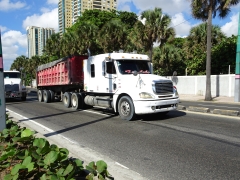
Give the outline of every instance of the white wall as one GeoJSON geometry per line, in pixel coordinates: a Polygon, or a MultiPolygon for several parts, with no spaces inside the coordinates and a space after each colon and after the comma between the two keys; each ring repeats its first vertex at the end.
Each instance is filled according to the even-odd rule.
{"type": "MultiPolygon", "coordinates": [[[[172,80],[174,85],[176,86],[179,94],[184,94],[201,95],[205,96],[206,86],[206,76],[205,75],[201,76],[184,76],[166,77],[172,80]]],[[[229,74],[231,75],[226,74],[228,75],[211,75],[211,93],[213,97],[218,96],[225,96],[232,97],[234,96],[235,80],[235,74],[229,74]]]]}

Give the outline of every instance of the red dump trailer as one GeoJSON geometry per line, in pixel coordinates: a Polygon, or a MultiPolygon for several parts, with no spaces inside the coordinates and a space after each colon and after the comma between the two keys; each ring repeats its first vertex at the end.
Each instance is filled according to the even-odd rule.
{"type": "Polygon", "coordinates": [[[83,67],[83,60],[88,58],[88,56],[83,55],[81,56],[77,56],[67,57],[39,66],[37,70],[37,76],[36,74],[38,93],[38,100],[41,101],[47,102],[54,101],[55,97],[59,99],[61,99],[64,92],[75,92],[79,91],[83,89],[84,78],[83,67]]]}

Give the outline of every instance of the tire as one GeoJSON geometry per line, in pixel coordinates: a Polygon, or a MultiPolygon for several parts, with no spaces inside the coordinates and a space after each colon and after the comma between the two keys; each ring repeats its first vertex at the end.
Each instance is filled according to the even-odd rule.
{"type": "Polygon", "coordinates": [[[71,104],[71,93],[67,92],[65,92],[63,96],[63,99],[62,100],[65,107],[69,108],[71,104]]]}
{"type": "Polygon", "coordinates": [[[43,91],[42,90],[38,90],[38,101],[41,102],[43,101],[43,91]]]}
{"type": "Polygon", "coordinates": [[[27,98],[27,94],[26,93],[22,93],[21,101],[22,99],[22,101],[26,101],[27,98]]]}
{"type": "Polygon", "coordinates": [[[50,101],[53,102],[55,101],[55,97],[54,92],[55,91],[49,90],[50,96],[50,98],[51,96],[50,101]]]}
{"type": "Polygon", "coordinates": [[[118,111],[120,116],[122,120],[126,120],[129,121],[134,119],[135,117],[135,109],[132,101],[130,97],[128,96],[125,96],[121,97],[118,103],[118,111]]]}
{"type": "Polygon", "coordinates": [[[81,98],[79,94],[77,93],[73,93],[71,97],[71,104],[72,108],[76,110],[80,108],[81,104],[81,98]]]}
{"type": "Polygon", "coordinates": [[[47,90],[43,90],[43,100],[45,103],[49,103],[51,99],[51,96],[49,91],[47,90]]]}

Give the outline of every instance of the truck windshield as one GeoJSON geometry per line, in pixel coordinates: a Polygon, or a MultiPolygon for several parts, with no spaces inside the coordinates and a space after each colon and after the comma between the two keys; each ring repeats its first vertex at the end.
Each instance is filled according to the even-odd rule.
{"type": "Polygon", "coordinates": [[[4,78],[20,78],[20,73],[18,72],[4,72],[4,78]]]}
{"type": "Polygon", "coordinates": [[[149,61],[139,60],[117,60],[117,65],[120,73],[123,74],[131,74],[134,72],[132,71],[137,71],[139,73],[146,74],[150,74],[150,63],[149,61]]]}

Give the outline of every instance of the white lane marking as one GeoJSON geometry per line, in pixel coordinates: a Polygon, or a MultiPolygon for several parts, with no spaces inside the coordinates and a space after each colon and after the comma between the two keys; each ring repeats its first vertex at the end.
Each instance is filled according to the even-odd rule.
{"type": "Polygon", "coordinates": [[[192,114],[196,114],[206,116],[214,116],[222,118],[234,119],[235,120],[240,120],[240,117],[238,116],[232,116],[217,114],[207,113],[197,112],[185,110],[179,110],[177,111],[185,112],[187,115],[187,113],[192,114]]]}
{"type": "Polygon", "coordinates": [[[130,169],[129,168],[117,162],[115,162],[115,164],[122,167],[126,169],[130,169]]]}
{"type": "Polygon", "coordinates": [[[240,109],[240,107],[235,107],[223,106],[209,105],[203,104],[199,104],[197,105],[208,106],[219,107],[232,108],[236,109],[240,109]]]}
{"type": "Polygon", "coordinates": [[[112,115],[108,115],[96,112],[87,110],[82,110],[82,111],[91,113],[96,114],[97,114],[105,116],[110,116],[112,115]]]}
{"type": "MultiPolygon", "coordinates": [[[[15,112],[6,108],[6,110],[17,115],[18,116],[19,116],[25,120],[29,120],[28,121],[33,123],[37,125],[38,126],[42,127],[42,128],[47,130],[48,131],[52,133],[57,132],[43,125],[28,118],[24,116],[22,116],[22,115],[15,112]]],[[[74,144],[78,144],[78,143],[60,134],[55,133],[57,134],[55,135],[58,135],[65,139],[74,144]]]]}

